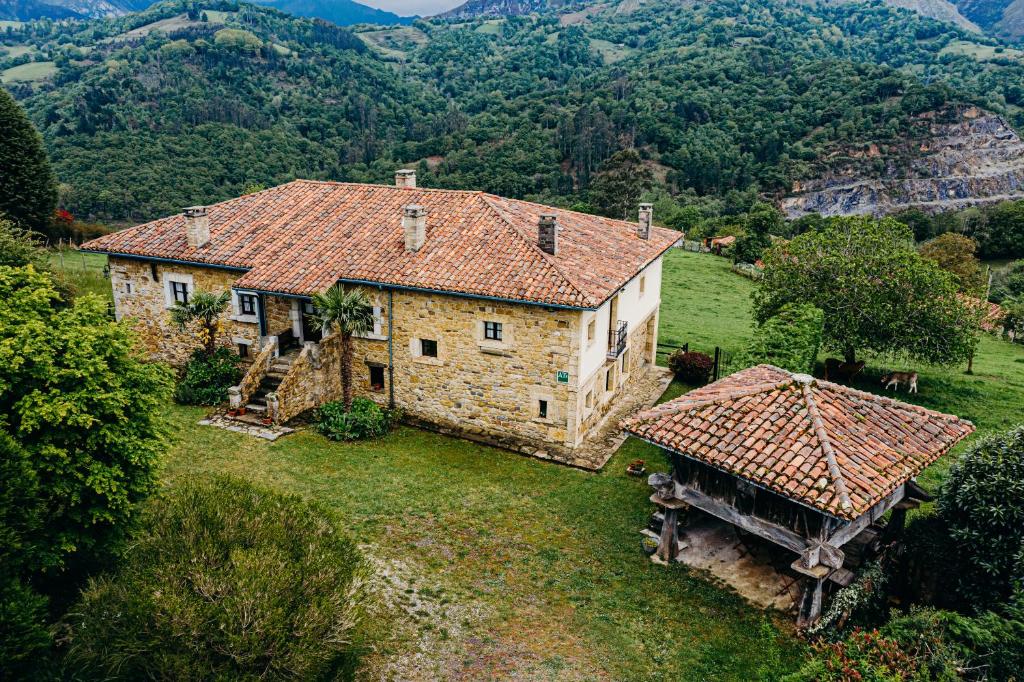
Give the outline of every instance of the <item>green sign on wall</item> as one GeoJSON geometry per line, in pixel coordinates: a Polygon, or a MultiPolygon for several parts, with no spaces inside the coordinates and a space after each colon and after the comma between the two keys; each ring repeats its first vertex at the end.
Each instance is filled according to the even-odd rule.
{"type": "Polygon", "coordinates": [[[558,383],[568,383],[569,379],[569,373],[566,371],[556,371],[556,379],[558,383]]]}

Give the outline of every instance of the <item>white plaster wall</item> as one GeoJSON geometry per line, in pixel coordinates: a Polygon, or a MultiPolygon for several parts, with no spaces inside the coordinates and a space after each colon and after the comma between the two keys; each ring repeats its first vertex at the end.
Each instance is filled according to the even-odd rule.
{"type": "MultiPolygon", "coordinates": [[[[627,333],[632,333],[660,305],[660,299],[662,268],[662,260],[660,256],[634,278],[619,292],[617,320],[625,320],[628,324],[627,333]],[[644,293],[640,293],[641,276],[645,279],[644,293]]],[[[580,346],[581,350],[579,373],[580,385],[585,384],[595,372],[604,367],[608,348],[608,338],[609,318],[611,303],[610,298],[596,311],[582,313],[580,346]],[[596,332],[593,342],[587,340],[587,329],[591,320],[596,320],[596,332]]],[[[642,348],[635,351],[642,352],[642,348]]]]}

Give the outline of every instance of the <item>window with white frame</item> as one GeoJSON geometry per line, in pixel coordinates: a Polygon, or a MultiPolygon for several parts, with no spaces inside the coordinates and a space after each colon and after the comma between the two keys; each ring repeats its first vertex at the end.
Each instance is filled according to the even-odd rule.
{"type": "Polygon", "coordinates": [[[170,308],[178,304],[185,304],[189,301],[194,290],[193,280],[193,276],[177,273],[169,272],[163,274],[163,281],[166,307],[170,308]]]}
{"type": "Polygon", "coordinates": [[[257,314],[257,298],[255,294],[238,293],[239,315],[254,316],[257,314]]]}
{"type": "Polygon", "coordinates": [[[502,323],[493,321],[484,321],[484,340],[502,341],[502,323]]]}

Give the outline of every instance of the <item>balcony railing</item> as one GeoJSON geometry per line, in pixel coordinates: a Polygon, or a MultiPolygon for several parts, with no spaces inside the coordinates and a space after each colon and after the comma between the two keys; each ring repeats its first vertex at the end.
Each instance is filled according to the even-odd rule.
{"type": "Polygon", "coordinates": [[[615,359],[622,355],[625,350],[627,341],[627,321],[618,321],[617,326],[613,329],[609,329],[609,342],[607,356],[610,359],[615,359]]]}

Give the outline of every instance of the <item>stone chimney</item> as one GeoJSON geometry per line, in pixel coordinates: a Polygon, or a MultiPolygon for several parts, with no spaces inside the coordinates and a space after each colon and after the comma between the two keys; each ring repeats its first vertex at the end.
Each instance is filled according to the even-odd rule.
{"type": "Polygon", "coordinates": [[[417,252],[424,245],[426,236],[426,210],[421,206],[413,204],[404,207],[402,220],[405,242],[405,247],[407,252],[417,252]]]}
{"type": "Polygon", "coordinates": [[[399,188],[416,188],[416,175],[415,170],[409,169],[400,169],[395,172],[395,186],[399,188]]]}
{"type": "Polygon", "coordinates": [[[542,214],[539,219],[538,226],[538,246],[545,252],[553,255],[557,255],[557,234],[558,228],[556,215],[552,214],[542,214]]]}
{"type": "Polygon", "coordinates": [[[209,220],[207,214],[207,210],[205,206],[195,206],[184,209],[183,213],[185,222],[187,242],[191,248],[200,248],[206,245],[210,240],[209,220]]]}
{"type": "Polygon", "coordinates": [[[637,233],[638,237],[645,240],[649,239],[653,215],[653,206],[649,203],[640,203],[639,210],[637,233]]]}

